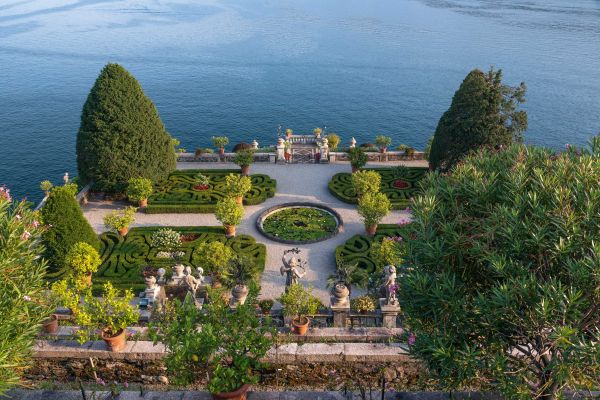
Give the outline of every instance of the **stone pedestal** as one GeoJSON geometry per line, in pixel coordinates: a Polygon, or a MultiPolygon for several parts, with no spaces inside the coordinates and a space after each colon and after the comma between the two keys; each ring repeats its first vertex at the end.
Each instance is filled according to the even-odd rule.
{"type": "Polygon", "coordinates": [[[284,140],[281,138],[279,138],[278,141],[276,148],[277,154],[277,163],[284,163],[286,162],[285,157],[285,149],[284,140]]]}
{"type": "Polygon", "coordinates": [[[333,321],[334,327],[342,328],[346,328],[346,322],[350,312],[350,302],[348,297],[343,301],[339,301],[332,296],[330,300],[331,304],[330,303],[330,308],[333,313],[333,321]]]}
{"type": "Polygon", "coordinates": [[[393,329],[397,327],[396,323],[397,317],[401,309],[399,304],[393,305],[388,305],[386,298],[380,298],[379,303],[381,311],[383,318],[383,327],[393,329]]]}

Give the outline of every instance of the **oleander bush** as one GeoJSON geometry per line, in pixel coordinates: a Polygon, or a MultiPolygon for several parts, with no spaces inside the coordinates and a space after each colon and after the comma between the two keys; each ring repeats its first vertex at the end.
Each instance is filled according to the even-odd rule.
{"type": "MultiPolygon", "coordinates": [[[[393,209],[401,209],[407,207],[410,203],[410,199],[419,193],[418,184],[428,171],[428,168],[408,167],[403,167],[406,172],[402,177],[397,175],[397,168],[384,168],[364,169],[364,171],[375,171],[381,175],[380,192],[384,193],[390,201],[393,209]]],[[[328,184],[329,191],[337,198],[345,203],[358,204],[358,198],[355,190],[352,184],[352,173],[339,173],[334,175],[328,184]]]]}
{"type": "MultiPolygon", "coordinates": [[[[178,170],[169,175],[168,179],[155,185],[154,193],[150,196],[146,213],[211,213],[215,211],[216,202],[228,196],[226,182],[228,174],[240,175],[240,170],[231,169],[229,170],[178,170]],[[209,188],[205,190],[196,190],[193,188],[199,184],[196,177],[199,173],[208,177],[209,188]]],[[[264,174],[251,174],[250,178],[252,187],[244,196],[244,205],[254,205],[262,203],[267,199],[274,196],[277,181],[264,174]]]]}

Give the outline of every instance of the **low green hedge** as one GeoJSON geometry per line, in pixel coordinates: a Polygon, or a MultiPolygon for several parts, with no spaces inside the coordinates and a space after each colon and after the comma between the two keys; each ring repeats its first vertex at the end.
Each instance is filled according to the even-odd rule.
{"type": "MultiPolygon", "coordinates": [[[[225,177],[231,173],[240,174],[240,169],[216,169],[214,170],[177,170],[170,174],[168,179],[155,185],[154,192],[148,200],[146,212],[151,214],[162,213],[213,213],[217,201],[225,197],[224,188],[225,177]],[[193,189],[197,182],[195,176],[200,173],[209,178],[209,189],[201,191],[193,189]]],[[[276,181],[267,175],[261,174],[251,174],[252,188],[244,197],[244,205],[254,205],[262,203],[267,199],[274,196],[276,188],[276,181]]]]}

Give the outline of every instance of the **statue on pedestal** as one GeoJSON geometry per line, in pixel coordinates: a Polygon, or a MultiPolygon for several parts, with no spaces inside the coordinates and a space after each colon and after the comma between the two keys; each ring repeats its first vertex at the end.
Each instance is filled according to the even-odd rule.
{"type": "Polygon", "coordinates": [[[396,295],[397,286],[396,281],[396,270],[395,266],[391,265],[384,266],[384,286],[386,294],[386,305],[397,305],[398,301],[396,295]]]}
{"type": "Polygon", "coordinates": [[[291,257],[286,257],[290,253],[295,254],[299,254],[300,250],[297,248],[293,248],[284,251],[282,258],[283,265],[280,269],[280,272],[283,277],[284,273],[286,277],[285,288],[286,293],[289,287],[294,284],[298,284],[300,279],[305,276],[307,272],[307,267],[306,269],[307,262],[303,261],[299,258],[292,255],[291,257]]]}

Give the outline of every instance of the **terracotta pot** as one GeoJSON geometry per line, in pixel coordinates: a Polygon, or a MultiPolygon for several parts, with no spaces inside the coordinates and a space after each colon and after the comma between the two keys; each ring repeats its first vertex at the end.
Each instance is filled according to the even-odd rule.
{"type": "Polygon", "coordinates": [[[237,204],[243,205],[243,196],[237,196],[239,197],[235,197],[237,198],[235,199],[237,204]]]}
{"type": "Polygon", "coordinates": [[[374,236],[376,233],[377,229],[377,225],[373,225],[369,226],[366,226],[366,231],[369,236],[374,236]]]}
{"type": "Polygon", "coordinates": [[[125,346],[126,340],[125,330],[121,329],[116,336],[107,336],[103,330],[101,334],[102,338],[105,342],[109,351],[118,352],[122,350],[125,346]]]}
{"type": "Polygon", "coordinates": [[[308,329],[309,324],[310,322],[309,318],[305,317],[301,317],[299,318],[294,318],[292,321],[293,332],[299,335],[305,335],[308,329]]]}
{"type": "Polygon", "coordinates": [[[234,225],[227,225],[226,227],[225,225],[226,231],[226,236],[228,237],[232,237],[236,235],[236,226],[234,225]]]}
{"type": "Polygon", "coordinates": [[[220,155],[224,155],[225,151],[225,149],[223,148],[219,148],[219,153],[220,155]]]}
{"type": "Polygon", "coordinates": [[[238,389],[232,392],[214,393],[212,395],[214,400],[246,400],[246,394],[251,385],[245,384],[238,389]]]}
{"type": "Polygon", "coordinates": [[[59,327],[58,322],[57,316],[52,314],[49,318],[42,323],[44,333],[53,334],[57,332],[59,327]]]}
{"type": "Polygon", "coordinates": [[[249,165],[247,166],[242,166],[241,169],[241,174],[244,176],[248,176],[249,174],[250,167],[249,165]]]}
{"type": "Polygon", "coordinates": [[[381,147],[380,149],[380,153],[385,153],[387,152],[387,148],[385,147],[381,147]]]}
{"type": "Polygon", "coordinates": [[[119,229],[118,231],[119,235],[124,236],[126,236],[129,230],[129,228],[127,227],[125,228],[119,229]]]}
{"type": "Polygon", "coordinates": [[[92,273],[85,275],[81,277],[81,281],[86,285],[84,286],[90,286],[92,283],[92,273]]]}
{"type": "Polygon", "coordinates": [[[139,207],[147,207],[148,203],[148,199],[143,199],[139,201],[138,204],[139,207]]]}
{"type": "Polygon", "coordinates": [[[360,169],[354,166],[352,166],[352,173],[356,172],[360,169]]]}

